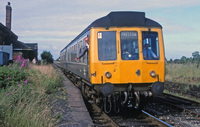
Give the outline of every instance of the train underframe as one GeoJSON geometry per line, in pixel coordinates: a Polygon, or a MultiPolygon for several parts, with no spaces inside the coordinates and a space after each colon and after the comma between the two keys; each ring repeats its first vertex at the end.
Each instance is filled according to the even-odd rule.
{"type": "MultiPolygon", "coordinates": [[[[95,103],[104,110],[105,113],[119,113],[127,108],[132,110],[139,111],[145,106],[153,95],[154,94],[152,88],[154,84],[152,86],[152,83],[146,84],[113,84],[109,83],[103,84],[92,84],[81,78],[72,74],[68,73],[67,74],[68,78],[70,78],[81,91],[83,96],[85,96],[91,103],[95,103]]],[[[155,87],[158,93],[158,88],[160,93],[159,94],[163,92],[164,88],[163,84],[158,84],[162,86],[160,88],[155,87]]],[[[159,85],[157,84],[156,84],[157,87],[159,85]]]]}
{"type": "MultiPolygon", "coordinates": [[[[101,85],[95,85],[91,87],[84,83],[82,83],[81,87],[78,87],[81,89],[83,95],[84,95],[90,100],[98,105],[103,109],[105,113],[110,113],[114,112],[115,113],[119,113],[126,108],[132,109],[134,110],[138,110],[138,111],[142,109],[148,101],[151,96],[152,96],[152,92],[147,90],[141,90],[143,91],[138,90],[134,90],[134,87],[131,85],[124,84],[124,86],[115,88],[115,90],[111,93],[113,94],[106,94],[106,95],[101,92],[101,85]],[[117,89],[118,88],[120,89],[117,89]]],[[[79,86],[81,82],[78,82],[79,86]]]]}

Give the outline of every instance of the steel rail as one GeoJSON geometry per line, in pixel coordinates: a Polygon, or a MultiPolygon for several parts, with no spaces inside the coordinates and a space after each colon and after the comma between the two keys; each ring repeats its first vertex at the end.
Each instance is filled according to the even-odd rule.
{"type": "Polygon", "coordinates": [[[152,121],[153,121],[157,124],[163,127],[173,127],[173,126],[159,119],[148,113],[143,110],[141,111],[152,119],[152,121]]]}

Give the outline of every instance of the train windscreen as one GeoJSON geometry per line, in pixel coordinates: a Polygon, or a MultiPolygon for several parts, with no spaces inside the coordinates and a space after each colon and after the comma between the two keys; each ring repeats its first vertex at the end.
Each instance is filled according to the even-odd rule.
{"type": "Polygon", "coordinates": [[[97,39],[98,37],[98,59],[101,61],[106,61],[115,60],[117,59],[117,55],[116,40],[116,32],[114,31],[104,31],[102,32],[98,32],[97,39]]]}
{"type": "Polygon", "coordinates": [[[158,34],[157,32],[153,32],[145,31],[146,32],[142,32],[143,48],[143,58],[146,60],[158,60],[159,58],[159,45],[158,34]]]}
{"type": "Polygon", "coordinates": [[[121,59],[124,60],[138,60],[139,58],[138,40],[138,35],[137,31],[121,31],[120,33],[121,49],[121,59]]]}

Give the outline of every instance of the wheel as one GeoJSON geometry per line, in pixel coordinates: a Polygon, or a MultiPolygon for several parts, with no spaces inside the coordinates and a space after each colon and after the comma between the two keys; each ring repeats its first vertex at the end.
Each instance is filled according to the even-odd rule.
{"type": "Polygon", "coordinates": [[[77,83],[78,88],[81,90],[82,90],[82,81],[79,80],[77,83]]]}

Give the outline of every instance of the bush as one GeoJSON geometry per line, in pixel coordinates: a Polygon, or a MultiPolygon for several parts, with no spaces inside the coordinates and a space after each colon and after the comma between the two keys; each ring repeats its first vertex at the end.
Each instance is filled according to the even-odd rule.
{"type": "Polygon", "coordinates": [[[62,79],[56,72],[51,65],[47,66],[40,66],[32,65],[31,69],[26,65],[25,67],[25,62],[21,61],[15,61],[14,65],[0,67],[1,74],[1,78],[2,82],[1,81],[0,96],[0,126],[31,127],[50,127],[55,125],[56,119],[52,115],[52,111],[51,113],[52,108],[49,103],[50,95],[45,93],[50,93],[55,92],[61,84],[62,79]],[[6,75],[4,77],[2,73],[6,75]]]}
{"type": "Polygon", "coordinates": [[[28,71],[27,73],[26,68],[28,68],[28,64],[27,60],[23,59],[19,57],[18,58],[15,62],[14,64],[10,64],[9,66],[2,66],[0,69],[0,88],[5,88],[12,85],[12,84],[17,83],[15,84],[26,81],[27,80],[29,76],[28,75],[28,71]]]}

